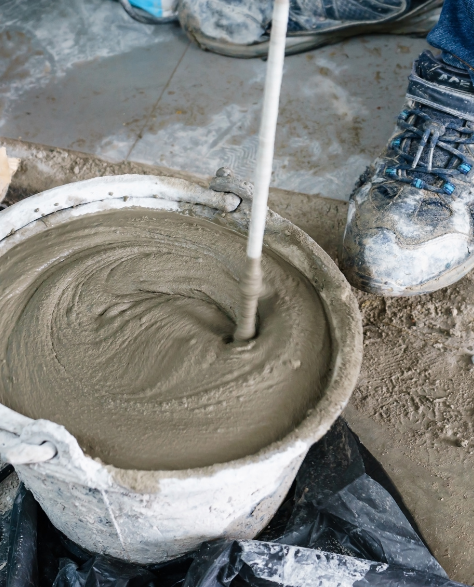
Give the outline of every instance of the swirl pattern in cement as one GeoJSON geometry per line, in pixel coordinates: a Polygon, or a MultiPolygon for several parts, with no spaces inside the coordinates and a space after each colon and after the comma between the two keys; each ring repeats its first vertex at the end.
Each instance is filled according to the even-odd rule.
{"type": "Polygon", "coordinates": [[[331,351],[328,324],[320,299],[307,279],[279,256],[266,249],[262,262],[267,293],[259,305],[259,330],[257,338],[244,346],[232,342],[239,300],[237,283],[245,258],[245,239],[238,233],[205,220],[167,212],[135,210],[103,212],[71,220],[24,240],[3,256],[0,271],[0,400],[9,407],[32,418],[45,418],[63,425],[76,437],[86,453],[121,468],[149,470],[185,469],[224,462],[254,453],[290,432],[317,401],[325,378],[331,351]]]}

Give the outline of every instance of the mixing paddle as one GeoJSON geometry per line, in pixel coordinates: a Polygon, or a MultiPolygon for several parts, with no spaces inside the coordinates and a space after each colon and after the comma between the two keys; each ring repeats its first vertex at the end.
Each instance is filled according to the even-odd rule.
{"type": "Polygon", "coordinates": [[[243,275],[240,281],[241,306],[234,338],[238,341],[246,341],[254,337],[256,333],[256,319],[258,300],[262,287],[262,280],[261,259],[266,218],[268,196],[271,177],[274,149],[274,145],[285,51],[285,46],[289,8],[289,0],[275,0],[272,18],[272,25],[261,122],[259,136],[255,178],[255,188],[251,211],[251,215],[247,245],[246,261],[243,275]]]}

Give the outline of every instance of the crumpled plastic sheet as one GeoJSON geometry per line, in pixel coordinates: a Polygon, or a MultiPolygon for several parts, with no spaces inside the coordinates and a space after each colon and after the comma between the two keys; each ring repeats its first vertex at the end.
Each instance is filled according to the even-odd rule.
{"type": "Polygon", "coordinates": [[[183,587],[228,587],[235,578],[239,578],[252,587],[272,587],[276,586],[309,587],[453,587],[462,585],[438,575],[345,556],[312,549],[266,542],[250,541],[236,541],[232,543],[221,541],[203,545],[189,570],[183,587]]]}
{"type": "Polygon", "coordinates": [[[311,448],[286,499],[271,522],[255,540],[220,540],[204,543],[198,551],[171,562],[148,566],[134,565],[85,552],[54,529],[29,492],[23,487],[19,490],[11,516],[8,546],[8,565],[5,586],[76,587],[231,587],[337,587],[454,587],[462,585],[449,579],[422,539],[400,496],[382,468],[351,432],[343,420],[339,419],[323,439],[311,448]]]}
{"type": "MultiPolygon", "coordinates": [[[[9,549],[9,542],[8,538],[9,534],[12,510],[10,509],[2,507],[0,511],[0,586],[6,585],[8,555],[9,549]]],[[[13,472],[13,468],[11,465],[7,465],[0,463],[0,493],[1,495],[3,481],[9,477],[13,472]]]]}
{"type": "MultiPolygon", "coordinates": [[[[0,575],[0,585],[4,584],[8,587],[35,587],[38,583],[37,546],[37,504],[31,493],[22,487],[18,492],[12,509],[8,514],[4,515],[1,524],[3,531],[9,535],[6,541],[6,563],[0,575]]],[[[12,473],[12,467],[8,466],[0,471],[0,480],[8,474],[12,473]]],[[[2,549],[2,540],[0,540],[0,553],[2,549]]]]}

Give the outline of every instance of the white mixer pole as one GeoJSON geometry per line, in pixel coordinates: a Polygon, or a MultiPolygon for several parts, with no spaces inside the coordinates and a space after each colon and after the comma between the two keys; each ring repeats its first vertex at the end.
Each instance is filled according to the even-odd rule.
{"type": "Polygon", "coordinates": [[[244,274],[240,280],[241,306],[234,338],[239,341],[245,341],[254,337],[256,330],[256,317],[258,300],[262,287],[261,257],[266,219],[268,195],[271,178],[275,136],[278,115],[279,101],[285,52],[285,47],[289,8],[289,0],[275,0],[274,3],[266,77],[256,165],[255,184],[247,246],[247,253],[244,274]]]}

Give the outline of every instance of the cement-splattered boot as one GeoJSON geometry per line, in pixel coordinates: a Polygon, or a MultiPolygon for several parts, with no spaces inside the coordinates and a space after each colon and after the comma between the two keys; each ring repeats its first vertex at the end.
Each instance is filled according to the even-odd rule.
{"type": "MultiPolygon", "coordinates": [[[[286,45],[286,54],[293,54],[340,41],[351,36],[370,33],[387,34],[405,34],[425,36],[437,22],[443,0],[323,0],[291,0],[286,45]]],[[[178,13],[181,26],[201,48],[228,56],[245,58],[266,56],[268,52],[273,0],[178,0],[178,13]]]]}
{"type": "Polygon", "coordinates": [[[431,292],[456,282],[474,267],[474,87],[467,71],[447,64],[426,50],[416,61],[409,79],[406,104],[398,118],[396,129],[383,153],[361,178],[350,200],[341,258],[343,271],[352,285],[365,291],[391,296],[406,296],[431,292]]]}

